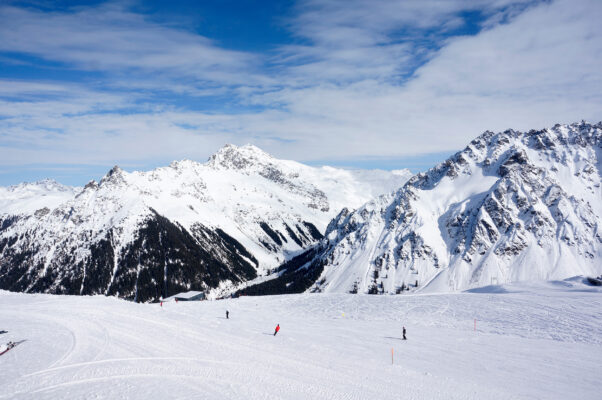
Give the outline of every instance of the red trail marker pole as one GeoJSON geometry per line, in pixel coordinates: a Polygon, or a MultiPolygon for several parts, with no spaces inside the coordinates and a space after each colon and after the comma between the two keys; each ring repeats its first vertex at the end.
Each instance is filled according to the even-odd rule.
{"type": "Polygon", "coordinates": [[[391,348],[391,354],[392,366],[394,363],[394,350],[395,349],[391,348]]]}

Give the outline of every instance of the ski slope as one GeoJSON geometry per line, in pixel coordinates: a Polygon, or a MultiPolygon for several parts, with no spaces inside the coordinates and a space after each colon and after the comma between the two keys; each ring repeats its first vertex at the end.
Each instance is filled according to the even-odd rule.
{"type": "Polygon", "coordinates": [[[584,285],[580,277],[560,282],[526,283],[482,288],[470,293],[382,296],[335,294],[310,294],[264,297],[247,297],[220,301],[138,304],[101,296],[60,296],[41,294],[20,294],[0,291],[0,329],[9,331],[0,336],[0,342],[27,340],[0,357],[0,399],[140,399],[153,398],[190,399],[599,399],[599,373],[602,362],[602,289],[584,285]],[[400,341],[402,325],[406,325],[408,341],[400,341]],[[282,327],[276,338],[272,334],[277,323],[282,327]],[[230,310],[230,319],[225,319],[225,310],[230,310]]]}

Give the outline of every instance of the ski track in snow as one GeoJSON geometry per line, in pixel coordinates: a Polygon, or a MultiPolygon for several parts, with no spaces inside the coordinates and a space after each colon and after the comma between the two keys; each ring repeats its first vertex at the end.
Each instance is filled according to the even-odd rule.
{"type": "Polygon", "coordinates": [[[602,363],[602,288],[553,283],[505,285],[502,293],[469,293],[385,296],[334,294],[310,294],[264,297],[246,297],[221,301],[137,304],[101,296],[86,297],[18,294],[0,291],[0,329],[8,330],[1,341],[28,340],[0,357],[0,399],[119,399],[123,398],[268,399],[400,399],[599,399],[599,370],[602,363]],[[408,341],[401,341],[401,326],[408,328],[408,341]],[[274,338],[273,329],[279,322],[282,330],[274,338]],[[226,309],[230,311],[230,320],[223,317],[226,309]],[[391,348],[395,359],[391,365],[391,348]]]}

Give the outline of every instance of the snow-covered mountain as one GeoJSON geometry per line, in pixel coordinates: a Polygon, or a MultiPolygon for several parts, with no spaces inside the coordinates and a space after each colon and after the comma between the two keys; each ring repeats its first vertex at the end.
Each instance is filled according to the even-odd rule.
{"type": "Polygon", "coordinates": [[[92,181],[83,188],[68,188],[49,181],[14,186],[0,191],[0,288],[17,291],[81,294],[103,293],[141,301],[151,300],[185,290],[225,289],[262,275],[321,238],[329,221],[344,207],[357,207],[377,195],[395,190],[412,175],[407,171],[352,171],[326,167],[314,168],[292,161],[278,160],[254,146],[226,145],[203,164],[186,160],[147,172],[126,172],[116,166],[98,182],[92,181]]]}
{"type": "Polygon", "coordinates": [[[602,271],[602,122],[594,125],[585,122],[524,133],[511,130],[499,133],[486,132],[471,142],[466,148],[427,172],[414,176],[396,193],[382,196],[353,211],[345,209],[329,224],[324,239],[317,245],[280,267],[280,278],[247,289],[247,293],[281,293],[307,290],[329,292],[398,293],[404,289],[431,291],[451,291],[514,281],[564,278],[576,275],[599,275],[602,271]]]}
{"type": "Polygon", "coordinates": [[[72,187],[63,185],[53,180],[46,179],[32,183],[24,183],[8,187],[0,187],[0,214],[11,214],[32,213],[45,207],[54,208],[74,197],[83,188],[79,187],[72,187]]]}

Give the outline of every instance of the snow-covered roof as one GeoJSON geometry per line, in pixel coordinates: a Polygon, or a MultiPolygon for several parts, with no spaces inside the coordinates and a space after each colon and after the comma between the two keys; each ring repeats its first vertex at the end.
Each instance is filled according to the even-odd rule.
{"type": "Polygon", "coordinates": [[[174,300],[175,298],[182,299],[182,298],[186,299],[190,299],[199,295],[203,295],[205,293],[201,291],[189,291],[187,292],[182,292],[175,295],[169,297],[165,299],[165,301],[174,300]]]}

